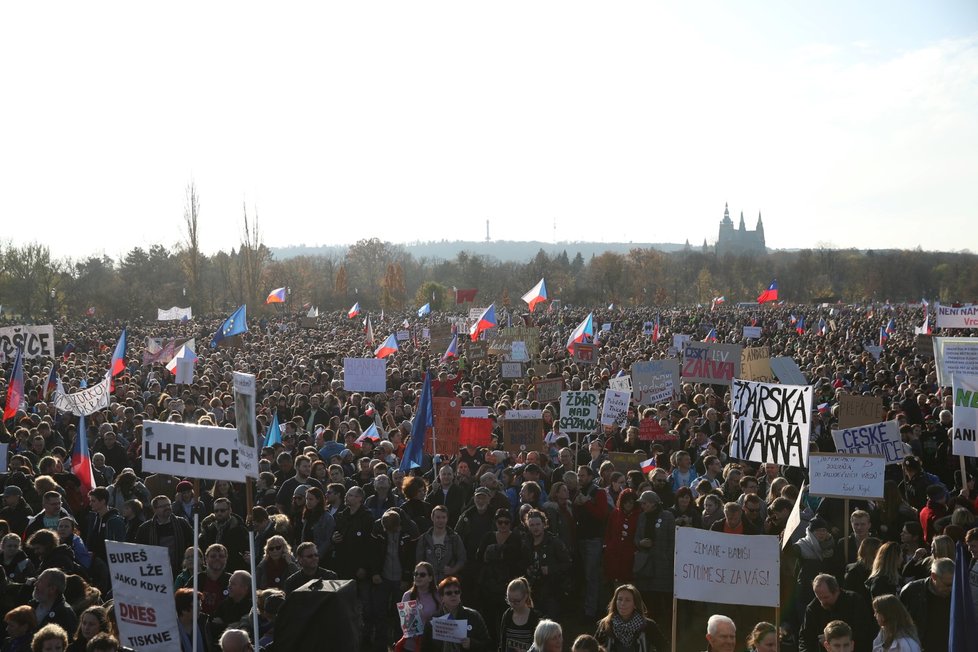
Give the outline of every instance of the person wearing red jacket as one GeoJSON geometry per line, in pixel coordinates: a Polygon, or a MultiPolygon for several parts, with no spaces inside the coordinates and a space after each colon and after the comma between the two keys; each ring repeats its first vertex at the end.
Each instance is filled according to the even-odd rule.
{"type": "Polygon", "coordinates": [[[942,485],[935,484],[927,487],[927,501],[924,507],[920,510],[919,517],[920,523],[923,530],[925,543],[929,546],[933,538],[936,534],[935,524],[937,520],[944,517],[948,513],[946,489],[942,485]]]}
{"type": "Polygon", "coordinates": [[[619,494],[615,510],[611,512],[605,534],[604,553],[604,566],[605,574],[613,586],[630,583],[633,575],[633,564],[636,548],[634,540],[640,510],[637,507],[636,495],[632,489],[626,488],[619,494]]]}

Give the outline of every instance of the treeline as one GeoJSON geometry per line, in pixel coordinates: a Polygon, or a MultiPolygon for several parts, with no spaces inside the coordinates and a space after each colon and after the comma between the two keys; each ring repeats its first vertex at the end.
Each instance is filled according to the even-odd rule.
{"type": "MultiPolygon", "coordinates": [[[[255,315],[271,288],[290,287],[288,309],[298,310],[307,303],[326,310],[347,308],[358,300],[364,309],[413,310],[427,301],[437,310],[454,303],[452,288],[478,288],[477,305],[519,303],[520,296],[544,276],[551,298],[575,305],[644,305],[707,304],[715,297],[724,296],[728,302],[752,301],[774,277],[779,281],[781,298],[794,304],[827,301],[862,302],[915,302],[923,298],[945,302],[974,300],[978,295],[978,256],[966,253],[944,253],[913,250],[866,251],[819,249],[772,253],[765,256],[722,256],[695,248],[669,253],[651,249],[634,249],[626,254],[608,252],[585,259],[580,253],[566,250],[553,257],[542,250],[532,259],[518,264],[462,252],[449,261],[415,258],[398,245],[370,238],[349,246],[344,255],[302,256],[277,261],[258,237],[249,237],[236,248],[207,256],[192,246],[135,248],[118,260],[102,255],[82,259],[52,258],[48,247],[38,243],[0,248],[0,302],[4,314],[39,320],[52,315],[79,316],[94,308],[101,317],[155,317],[156,308],[192,305],[195,314],[219,313],[245,302],[255,315]]],[[[261,308],[269,314],[280,307],[261,308]]]]}

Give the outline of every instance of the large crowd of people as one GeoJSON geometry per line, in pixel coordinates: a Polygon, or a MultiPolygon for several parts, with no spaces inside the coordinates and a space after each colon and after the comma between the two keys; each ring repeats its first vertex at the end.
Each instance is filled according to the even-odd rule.
{"type": "MultiPolygon", "coordinates": [[[[932,351],[918,345],[913,329],[924,320],[919,306],[768,306],[743,308],[608,309],[594,312],[596,354],[593,362],[574,361],[566,341],[588,311],[577,309],[511,311],[510,321],[539,329],[539,347],[519,378],[503,378],[497,356],[470,360],[463,326],[458,357],[447,358],[427,340],[423,330],[456,321],[458,314],[370,316],[376,342],[367,342],[362,316],[320,315],[312,328],[302,313],[252,317],[249,331],[229,346],[207,347],[221,319],[174,322],[129,321],[125,371],[114,378],[111,406],[85,418],[95,486],[84,496],[71,459],[80,419],[54,409],[48,385],[51,358],[25,360],[25,404],[0,432],[8,454],[0,516],[4,623],[1,652],[123,649],[114,615],[106,540],[165,546],[171,559],[181,650],[221,650],[276,649],[276,625],[302,586],[343,580],[355,647],[365,650],[564,650],[653,651],[678,650],[838,652],[946,652],[949,638],[951,589],[957,555],[969,556],[970,589],[978,601],[975,460],[950,455],[951,392],[937,385],[932,351]],[[559,404],[538,401],[533,380],[562,379],[565,390],[603,390],[634,363],[674,356],[673,333],[745,345],[744,325],[763,328],[756,344],[793,359],[815,390],[810,447],[833,452],[840,397],[848,393],[882,398],[880,421],[898,420],[906,456],[887,468],[883,500],[821,499],[804,493],[807,469],[732,459],[729,386],[682,382],[671,402],[630,406],[626,420],[572,436],[560,431],[559,404]],[[276,416],[282,440],[263,449],[253,487],[142,471],[143,422],[153,420],[230,427],[236,424],[232,377],[235,370],[256,375],[258,433],[265,433],[276,416]],[[780,610],[673,600],[675,535],[678,526],[736,534],[787,537],[780,562],[780,610]],[[401,470],[426,372],[436,397],[456,397],[462,406],[488,407],[493,433],[485,443],[425,452],[419,467],[401,470]],[[408,335],[386,360],[386,392],[346,391],[342,360],[370,356],[385,336],[400,329],[408,335]],[[198,358],[192,383],[178,385],[161,360],[144,363],[143,344],[147,338],[195,338],[198,358]],[[507,411],[542,409],[547,432],[540,450],[507,453],[500,442],[507,411]],[[433,618],[467,621],[466,635],[459,643],[435,639],[433,618]],[[615,467],[615,452],[637,453],[656,462],[650,471],[615,467]],[[420,622],[405,636],[396,604],[416,600],[420,622]],[[640,420],[655,419],[668,436],[651,441],[640,438],[640,420]],[[832,324],[818,331],[798,329],[796,318],[832,324]],[[892,320],[895,328],[879,351],[879,326],[892,320]],[[785,531],[797,502],[802,510],[800,527],[785,531]],[[255,536],[255,560],[250,559],[249,533],[255,536]],[[380,441],[362,435],[376,425],[380,441]],[[194,600],[201,613],[194,633],[194,600]]],[[[66,393],[100,382],[124,324],[90,318],[55,322],[57,372],[66,393]]],[[[7,383],[13,359],[3,365],[7,383]]]]}

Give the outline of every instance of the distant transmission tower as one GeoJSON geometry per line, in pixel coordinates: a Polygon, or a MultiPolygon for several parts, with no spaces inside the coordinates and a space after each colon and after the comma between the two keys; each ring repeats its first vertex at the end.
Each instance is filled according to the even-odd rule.
{"type": "Polygon", "coordinates": [[[489,220],[487,218],[486,223],[486,242],[488,243],[491,241],[490,238],[489,224],[489,220]]]}
{"type": "Polygon", "coordinates": [[[554,217],[553,220],[553,241],[555,245],[557,242],[557,230],[556,217],[554,217]]]}

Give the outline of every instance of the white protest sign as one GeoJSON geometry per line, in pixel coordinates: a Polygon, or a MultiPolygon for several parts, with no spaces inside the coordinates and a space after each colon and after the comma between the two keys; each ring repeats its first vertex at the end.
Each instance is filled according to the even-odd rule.
{"type": "Polygon", "coordinates": [[[772,357],[769,364],[776,378],[782,383],[796,385],[803,385],[808,382],[795,361],[789,357],[772,357]]]}
{"type": "Polygon", "coordinates": [[[749,339],[759,339],[762,334],[762,327],[754,326],[743,326],[743,337],[749,339]]]}
{"type": "Polygon", "coordinates": [[[684,350],[685,346],[688,342],[692,341],[692,335],[684,334],[673,334],[672,339],[672,346],[676,351],[680,353],[684,350]]]}
{"type": "Polygon", "coordinates": [[[780,604],[780,551],[777,537],[764,535],[756,536],[728,534],[689,527],[677,527],[676,533],[674,575],[674,597],[679,599],[726,604],[736,604],[775,607],[780,604]]]}
{"type": "Polygon", "coordinates": [[[773,463],[803,468],[807,466],[811,423],[813,391],[811,386],[797,386],[772,384],[735,379],[733,383],[731,416],[732,422],[732,437],[729,456],[735,459],[766,463],[773,463]]]}
{"type": "Polygon", "coordinates": [[[113,596],[113,607],[120,635],[120,642],[125,646],[145,652],[169,652],[180,647],[180,636],[172,588],[172,575],[168,549],[166,547],[134,544],[106,540],[105,543],[113,596]]]}
{"type": "Polygon", "coordinates": [[[396,340],[399,342],[407,341],[410,340],[410,330],[397,330],[396,333],[396,340]]]}
{"type": "Polygon", "coordinates": [[[637,405],[654,405],[660,403],[673,401],[679,389],[679,361],[675,359],[659,360],[633,363],[631,367],[633,397],[637,405]]]}
{"type": "Polygon", "coordinates": [[[447,615],[442,617],[434,618],[430,621],[432,628],[432,638],[435,640],[453,643],[462,643],[468,636],[468,621],[464,619],[459,620],[449,619],[447,615]]]}
{"type": "Polygon", "coordinates": [[[240,465],[247,476],[257,478],[259,474],[258,465],[258,448],[260,440],[257,435],[256,410],[256,384],[254,375],[238,372],[233,372],[233,381],[236,429],[237,435],[240,465]]]}
{"type": "Polygon", "coordinates": [[[103,381],[85,389],[72,393],[55,392],[54,397],[54,405],[59,411],[73,414],[77,416],[84,416],[92,414],[101,409],[108,408],[110,403],[110,381],[107,376],[103,381]]]}
{"type": "Polygon", "coordinates": [[[603,323],[601,326],[601,331],[604,332],[610,332],[612,329],[612,323],[603,323]]]}
{"type": "Polygon", "coordinates": [[[953,377],[952,391],[954,398],[952,430],[952,454],[971,457],[978,457],[978,441],[975,436],[978,431],[978,377],[958,374],[953,377]]]}
{"type": "Polygon", "coordinates": [[[950,328],[969,329],[978,328],[978,306],[973,305],[957,307],[948,306],[937,303],[934,307],[934,311],[936,316],[936,326],[939,328],[950,328]]]}
{"type": "Polygon", "coordinates": [[[848,499],[882,499],[886,462],[881,456],[863,455],[812,453],[809,459],[810,495],[848,499]]]}
{"type": "Polygon", "coordinates": [[[468,317],[469,322],[477,321],[481,317],[483,313],[486,309],[484,306],[479,308],[470,308],[469,312],[468,317]]]}
{"type": "Polygon", "coordinates": [[[248,478],[241,463],[238,442],[238,435],[236,429],[168,422],[148,421],[144,422],[143,453],[143,471],[149,473],[161,473],[182,477],[243,482],[248,478]]]}
{"type": "Polygon", "coordinates": [[[518,362],[500,362],[500,374],[503,379],[510,379],[521,378],[524,376],[522,363],[518,362]]]}
{"type": "Polygon", "coordinates": [[[891,421],[859,426],[838,430],[832,429],[832,436],[838,453],[850,454],[873,455],[882,457],[886,464],[900,464],[908,452],[901,438],[898,420],[891,421]]]}
{"type": "Polygon", "coordinates": [[[616,376],[609,379],[609,387],[614,390],[632,392],[631,376],[626,374],[627,375],[616,376]]]}
{"type": "Polygon", "coordinates": [[[608,426],[623,422],[627,415],[631,394],[631,392],[608,389],[605,393],[605,398],[602,411],[601,424],[608,426]]]}
{"type": "Polygon", "coordinates": [[[386,392],[386,358],[344,358],[344,390],[351,391],[386,392]]]}
{"type": "Polygon", "coordinates": [[[869,344],[864,344],[863,347],[866,352],[870,353],[871,356],[877,361],[879,360],[883,350],[883,347],[879,345],[869,344]]]}
{"type": "Polygon", "coordinates": [[[511,361],[521,362],[531,360],[527,348],[526,343],[522,341],[513,341],[511,345],[511,350],[509,357],[511,361]]]}
{"type": "Polygon", "coordinates": [[[978,376],[978,338],[952,337],[933,337],[933,345],[938,384],[943,387],[951,387],[953,383],[953,375],[958,374],[973,376],[978,376]]]}
{"type": "Polygon", "coordinates": [[[10,361],[15,358],[18,347],[22,349],[24,358],[30,359],[40,357],[54,358],[54,332],[53,325],[19,325],[15,326],[0,328],[0,349],[10,361]]]}
{"type": "Polygon", "coordinates": [[[595,391],[566,391],[561,393],[559,428],[564,433],[588,433],[596,430],[599,424],[599,394],[595,391]]]}
{"type": "Polygon", "coordinates": [[[176,373],[175,382],[178,384],[192,384],[194,381],[194,374],[195,358],[185,357],[176,358],[176,373]]]}
{"type": "Polygon", "coordinates": [[[188,319],[192,319],[192,311],[191,307],[182,308],[174,306],[168,309],[158,309],[158,321],[164,321],[188,319]]]}

